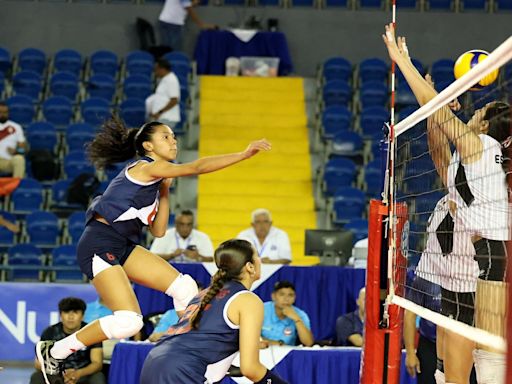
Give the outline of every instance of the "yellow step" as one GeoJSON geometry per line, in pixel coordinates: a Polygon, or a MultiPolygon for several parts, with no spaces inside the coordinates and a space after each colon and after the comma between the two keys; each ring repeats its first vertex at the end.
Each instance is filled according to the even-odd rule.
{"type": "Polygon", "coordinates": [[[201,90],[201,103],[205,102],[221,100],[224,101],[235,101],[233,102],[244,101],[250,103],[268,102],[270,101],[278,103],[296,102],[300,103],[303,102],[303,95],[299,93],[289,92],[284,92],[281,90],[267,90],[264,92],[259,92],[255,90],[236,90],[225,88],[210,88],[201,90]]]}
{"type": "Polygon", "coordinates": [[[261,78],[239,77],[209,76],[200,76],[201,90],[217,89],[228,90],[233,92],[244,91],[256,91],[260,93],[266,93],[269,89],[274,92],[293,93],[303,95],[303,79],[291,77],[283,78],[261,78]]]}
{"type": "Polygon", "coordinates": [[[220,125],[211,125],[207,126],[203,124],[200,135],[201,140],[212,139],[219,140],[219,138],[236,136],[238,140],[250,142],[264,137],[272,142],[297,140],[298,141],[308,141],[308,135],[306,130],[302,128],[298,129],[294,127],[290,129],[276,129],[262,126],[248,129],[246,128],[241,129],[237,127],[224,126],[220,125]]]}
{"type": "Polygon", "coordinates": [[[229,196],[235,195],[254,196],[261,196],[268,197],[269,193],[274,197],[281,196],[288,197],[307,196],[311,196],[313,189],[311,180],[294,182],[285,180],[283,181],[267,181],[255,180],[251,183],[242,183],[232,180],[226,180],[218,181],[214,178],[210,179],[200,177],[198,185],[198,196],[218,195],[229,196]]]}
{"type": "MultiPolygon", "coordinates": [[[[217,139],[204,139],[200,136],[199,147],[199,153],[201,157],[208,153],[230,153],[239,152],[245,150],[249,142],[245,142],[238,140],[224,140],[220,141],[217,139]]],[[[272,146],[272,150],[264,154],[269,159],[272,155],[281,154],[304,155],[305,150],[309,150],[308,142],[301,140],[296,140],[288,142],[281,140],[276,140],[271,142],[272,146]]]]}
{"type": "MultiPolygon", "coordinates": [[[[293,165],[293,168],[302,169],[306,172],[311,172],[311,166],[310,159],[306,156],[299,154],[282,154],[271,151],[267,152],[261,153],[248,160],[243,161],[229,168],[236,169],[261,168],[287,168],[293,165]]],[[[201,157],[215,155],[223,152],[211,151],[211,152],[204,150],[200,154],[201,157]]]]}
{"type": "Polygon", "coordinates": [[[276,129],[283,129],[288,127],[306,129],[307,121],[307,116],[304,114],[299,114],[295,116],[268,116],[266,113],[250,115],[242,115],[231,113],[233,114],[218,115],[212,114],[200,115],[199,119],[202,131],[204,126],[218,125],[234,127],[238,127],[240,129],[256,127],[264,127],[276,129]]]}
{"type": "Polygon", "coordinates": [[[266,181],[281,180],[284,178],[289,181],[303,181],[301,182],[311,181],[311,173],[309,170],[308,165],[301,167],[291,165],[288,167],[282,166],[278,168],[276,167],[261,166],[261,167],[238,165],[238,166],[227,168],[214,173],[201,175],[199,178],[201,183],[202,178],[209,180],[225,180],[232,181],[234,180],[250,182],[259,181],[266,181]]]}
{"type": "MultiPolygon", "coordinates": [[[[203,209],[198,211],[198,223],[200,223],[200,227],[206,225],[224,225],[218,223],[225,223],[231,225],[240,225],[246,228],[250,222],[250,215],[251,211],[219,210],[211,209],[203,209]]],[[[273,221],[277,227],[284,228],[284,227],[301,228],[316,228],[316,214],[314,211],[306,212],[274,211],[276,212],[272,212],[273,221]]]]}
{"type": "MultiPolygon", "coordinates": [[[[233,225],[200,225],[198,228],[202,231],[208,234],[212,239],[214,238],[220,242],[236,237],[238,233],[250,227],[250,217],[247,215],[245,224],[233,225]]],[[[303,228],[296,228],[287,226],[283,227],[276,224],[275,225],[279,228],[285,231],[288,235],[291,241],[304,241],[305,233],[303,228]]]]}
{"type": "Polygon", "coordinates": [[[266,102],[252,103],[245,101],[231,101],[213,100],[207,101],[201,100],[200,109],[200,115],[208,114],[225,115],[244,115],[265,114],[268,116],[293,116],[299,114],[305,114],[304,105],[299,103],[277,103],[274,101],[266,102]]]}
{"type": "Polygon", "coordinates": [[[245,196],[241,195],[237,196],[233,196],[209,195],[205,196],[201,195],[198,199],[198,209],[221,209],[240,210],[251,211],[260,207],[264,207],[272,212],[278,210],[292,210],[297,212],[314,210],[314,202],[312,198],[300,197],[279,197],[257,196],[245,196]]]}

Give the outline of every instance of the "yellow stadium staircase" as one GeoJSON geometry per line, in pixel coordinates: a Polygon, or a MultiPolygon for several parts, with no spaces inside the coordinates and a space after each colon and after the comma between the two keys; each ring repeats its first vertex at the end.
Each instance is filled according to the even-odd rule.
{"type": "Polygon", "coordinates": [[[318,263],[317,257],[304,257],[304,230],[317,228],[313,193],[310,155],[304,98],[303,81],[299,78],[255,78],[202,76],[200,83],[200,120],[199,157],[244,150],[250,141],[266,137],[272,144],[273,150],[216,173],[199,176],[198,188],[198,228],[209,234],[215,246],[224,240],[235,237],[240,231],[250,226],[250,213],[257,208],[266,208],[271,211],[274,225],[286,231],[290,237],[294,265],[308,265],[318,263]]]}

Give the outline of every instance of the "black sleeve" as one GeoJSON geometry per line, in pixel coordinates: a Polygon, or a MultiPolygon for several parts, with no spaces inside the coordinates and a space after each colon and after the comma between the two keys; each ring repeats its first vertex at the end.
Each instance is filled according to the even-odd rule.
{"type": "Polygon", "coordinates": [[[51,340],[55,340],[55,333],[53,327],[54,326],[49,326],[42,332],[41,337],[41,341],[51,340]]]}

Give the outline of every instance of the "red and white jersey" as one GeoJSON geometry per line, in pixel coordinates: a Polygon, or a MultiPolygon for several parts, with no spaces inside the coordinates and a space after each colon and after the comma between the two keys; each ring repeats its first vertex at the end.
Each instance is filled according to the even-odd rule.
{"type": "Polygon", "coordinates": [[[13,155],[9,154],[8,148],[11,148],[15,149],[19,143],[25,142],[25,138],[22,127],[18,124],[8,119],[5,123],[0,123],[0,158],[7,159],[11,159],[13,155]]]}

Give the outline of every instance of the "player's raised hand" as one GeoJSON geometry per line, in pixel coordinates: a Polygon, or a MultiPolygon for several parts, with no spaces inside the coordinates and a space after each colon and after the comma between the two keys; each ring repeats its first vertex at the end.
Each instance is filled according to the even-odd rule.
{"type": "Polygon", "coordinates": [[[251,142],[243,153],[245,158],[249,158],[255,155],[261,151],[267,151],[271,150],[271,144],[265,139],[255,141],[251,142]]]}
{"type": "Polygon", "coordinates": [[[399,37],[396,40],[394,27],[392,23],[385,25],[385,34],[381,35],[388,51],[388,53],[392,61],[397,62],[401,60],[405,60],[410,61],[408,50],[406,43],[405,37],[399,37]]]}

